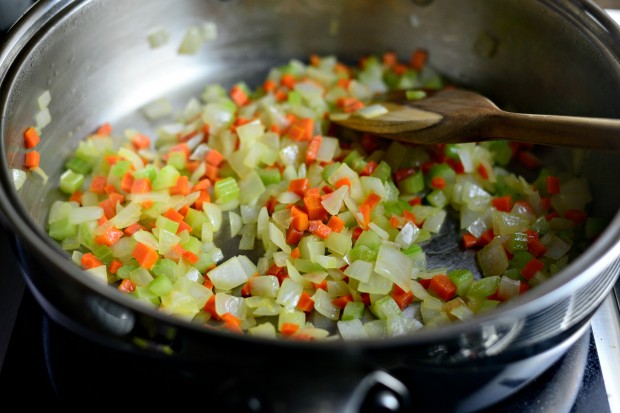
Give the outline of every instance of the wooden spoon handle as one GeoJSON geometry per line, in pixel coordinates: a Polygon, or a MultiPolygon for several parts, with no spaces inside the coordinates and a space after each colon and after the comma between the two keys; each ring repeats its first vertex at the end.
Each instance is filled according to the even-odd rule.
{"type": "Polygon", "coordinates": [[[481,135],[497,139],[509,139],[546,145],[552,145],[576,147],[595,149],[620,151],[620,119],[615,119],[549,115],[527,114],[501,111],[489,117],[488,122],[481,135]]]}

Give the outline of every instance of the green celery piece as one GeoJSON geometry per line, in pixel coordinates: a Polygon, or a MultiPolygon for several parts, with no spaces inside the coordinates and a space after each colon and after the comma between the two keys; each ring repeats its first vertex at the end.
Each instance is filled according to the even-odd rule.
{"type": "Polygon", "coordinates": [[[225,204],[239,199],[239,188],[236,180],[232,177],[228,177],[219,180],[215,183],[214,188],[214,192],[216,200],[221,203],[225,204]]]}
{"type": "Polygon", "coordinates": [[[513,156],[513,152],[508,141],[504,140],[497,140],[489,142],[489,149],[493,154],[493,158],[497,164],[504,166],[508,165],[513,156]]]}
{"type": "Polygon", "coordinates": [[[338,170],[342,164],[339,162],[335,162],[325,166],[323,170],[321,172],[323,180],[328,181],[331,176],[332,176],[334,172],[338,170]]]}
{"type": "Polygon", "coordinates": [[[386,320],[390,317],[397,316],[401,316],[402,312],[400,308],[396,302],[390,295],[386,295],[378,300],[371,304],[370,309],[373,314],[379,319],[386,320]]]}
{"type": "Polygon", "coordinates": [[[457,288],[456,294],[459,296],[465,296],[475,280],[473,274],[470,270],[464,269],[456,269],[448,272],[447,275],[457,288]]]}
{"type": "Polygon", "coordinates": [[[519,270],[515,268],[508,268],[503,274],[503,276],[505,276],[511,279],[515,280],[526,281],[526,279],[520,274],[520,270],[519,270]]]}
{"type": "Polygon", "coordinates": [[[276,168],[257,168],[257,172],[262,181],[265,186],[267,186],[280,183],[282,178],[280,171],[276,168]]]}
{"type": "Polygon", "coordinates": [[[204,212],[197,210],[193,208],[189,208],[186,213],[184,221],[191,227],[191,235],[197,237],[201,237],[202,233],[202,227],[203,223],[207,222],[208,218],[204,212]]]}
{"type": "Polygon", "coordinates": [[[401,193],[410,194],[414,194],[422,192],[424,189],[424,179],[422,171],[419,171],[399,182],[398,188],[401,193]]]}
{"type": "Polygon", "coordinates": [[[458,153],[458,144],[450,143],[449,143],[445,145],[444,150],[444,155],[451,159],[456,160],[460,160],[460,157],[458,153]]]}
{"type": "Polygon", "coordinates": [[[154,294],[161,297],[169,294],[173,287],[173,283],[168,277],[164,275],[160,275],[151,281],[148,285],[148,289],[154,294]]]}
{"type": "Polygon", "coordinates": [[[49,228],[48,233],[52,238],[56,240],[61,241],[67,238],[71,238],[76,236],[78,232],[78,226],[70,223],[68,216],[50,224],[49,228]]]}
{"type": "Polygon", "coordinates": [[[467,293],[467,296],[475,297],[480,298],[485,298],[495,293],[499,285],[500,277],[498,276],[490,276],[476,281],[471,285],[467,293]]]}
{"type": "Polygon", "coordinates": [[[456,172],[447,164],[443,163],[441,164],[434,164],[430,169],[425,177],[427,185],[429,185],[432,179],[436,177],[440,177],[444,179],[447,184],[453,184],[456,177],[456,172]]]}
{"type": "Polygon", "coordinates": [[[150,290],[149,286],[136,286],[136,288],[132,294],[134,298],[144,301],[149,302],[154,305],[158,306],[160,303],[160,298],[156,295],[150,290]]]}
{"type": "Polygon", "coordinates": [[[126,173],[130,171],[131,163],[130,161],[124,160],[118,160],[110,169],[110,174],[114,176],[119,178],[123,178],[126,173]]]}
{"type": "Polygon", "coordinates": [[[364,245],[356,245],[349,251],[348,256],[351,262],[358,260],[362,260],[371,262],[375,261],[378,254],[378,248],[372,249],[364,245]]]}
{"type": "Polygon", "coordinates": [[[386,71],[383,75],[383,80],[386,84],[388,88],[388,89],[392,90],[397,88],[402,77],[395,72],[396,71],[390,70],[386,71]]]}
{"type": "Polygon", "coordinates": [[[531,227],[531,229],[537,232],[538,232],[539,236],[543,236],[548,233],[551,229],[549,222],[546,218],[545,216],[542,216],[537,218],[534,222],[531,227]]]}
{"type": "Polygon", "coordinates": [[[419,244],[413,243],[415,244],[411,244],[408,248],[402,250],[402,252],[410,257],[412,257],[418,254],[423,252],[422,248],[419,244]]]}
{"type": "Polygon", "coordinates": [[[69,169],[78,174],[86,175],[92,170],[92,166],[91,162],[77,156],[74,156],[66,162],[65,167],[69,169]]]}
{"type": "Polygon", "coordinates": [[[93,249],[92,248],[92,253],[102,262],[107,265],[109,265],[114,258],[112,251],[107,245],[99,244],[100,245],[95,245],[93,249]]]}
{"type": "Polygon", "coordinates": [[[60,175],[59,187],[61,191],[67,194],[72,194],[81,188],[84,182],[84,175],[79,173],[74,172],[72,169],[68,169],[60,175]]]}
{"type": "Polygon", "coordinates": [[[128,279],[130,273],[140,267],[139,266],[138,264],[125,264],[119,268],[116,274],[118,278],[123,279],[128,279]]]}
{"type": "Polygon", "coordinates": [[[523,268],[534,256],[527,251],[515,251],[509,265],[509,268],[513,268],[519,270],[523,269],[523,268]]]}
{"type": "Polygon", "coordinates": [[[313,262],[308,259],[300,258],[296,258],[293,262],[294,267],[302,273],[308,273],[313,272],[324,271],[324,268],[319,264],[313,262]]]}
{"type": "Polygon", "coordinates": [[[97,223],[93,221],[89,222],[84,222],[78,225],[78,238],[82,245],[91,250],[95,244],[94,238],[95,240],[94,231],[97,226],[97,223]]]}
{"type": "Polygon", "coordinates": [[[156,191],[169,188],[175,185],[180,175],[179,171],[175,167],[171,165],[167,165],[162,168],[158,171],[156,178],[152,182],[152,190],[156,191]]]}
{"type": "Polygon", "coordinates": [[[157,228],[163,229],[173,234],[176,234],[179,227],[179,223],[172,220],[164,216],[160,215],[156,217],[156,224],[155,224],[157,228]]]}
{"type": "Polygon", "coordinates": [[[181,243],[181,247],[185,250],[194,253],[192,254],[198,255],[201,251],[202,246],[202,242],[197,238],[193,236],[189,236],[188,239],[181,243]]]}
{"type": "Polygon", "coordinates": [[[370,230],[366,230],[361,233],[355,243],[355,247],[363,245],[371,249],[376,250],[381,246],[382,241],[378,234],[374,231],[370,230]]]}
{"type": "Polygon", "coordinates": [[[443,190],[437,189],[435,189],[428,194],[426,198],[430,204],[431,205],[438,208],[442,208],[443,209],[448,203],[448,198],[443,190]]]}
{"type": "Polygon", "coordinates": [[[528,248],[527,240],[528,242],[528,234],[521,232],[517,232],[510,235],[510,236],[504,245],[507,250],[513,255],[516,251],[526,251],[528,248]]]}
{"type": "Polygon", "coordinates": [[[135,179],[140,179],[145,178],[149,179],[149,181],[153,182],[157,176],[157,172],[156,168],[152,165],[148,165],[141,169],[134,172],[133,175],[135,179]]]}
{"type": "Polygon", "coordinates": [[[165,276],[172,281],[174,281],[176,277],[175,276],[177,265],[173,260],[166,258],[161,258],[150,271],[157,277],[161,276],[165,276]]]}
{"type": "Polygon", "coordinates": [[[373,177],[375,177],[380,179],[384,182],[391,178],[391,168],[388,163],[382,160],[383,161],[380,161],[375,169],[371,175],[373,177]]]}
{"type": "Polygon", "coordinates": [[[355,301],[351,301],[346,304],[341,316],[341,320],[347,320],[358,319],[362,317],[364,313],[365,305],[363,302],[355,301]]]}
{"type": "Polygon", "coordinates": [[[349,166],[352,169],[357,172],[361,172],[367,163],[362,154],[355,150],[353,150],[344,158],[343,162],[349,166]]]}
{"type": "Polygon", "coordinates": [[[300,93],[295,91],[290,91],[288,94],[287,103],[291,105],[300,105],[304,102],[302,102],[302,97],[300,93]]]}
{"type": "Polygon", "coordinates": [[[169,165],[173,166],[176,170],[181,171],[185,169],[187,160],[184,152],[180,151],[173,151],[168,154],[167,165],[169,165]]]}
{"type": "Polygon", "coordinates": [[[214,262],[211,254],[206,252],[202,252],[198,254],[199,260],[195,263],[193,265],[198,271],[204,274],[207,270],[215,264],[215,262],[214,262]]]}
{"type": "Polygon", "coordinates": [[[492,300],[481,298],[475,298],[468,301],[468,306],[474,313],[478,313],[494,309],[500,302],[496,300],[492,300]]]}
{"type": "Polygon", "coordinates": [[[383,203],[385,215],[389,217],[393,215],[401,216],[405,210],[410,210],[410,206],[406,200],[399,199],[391,202],[387,202],[383,203]]]}

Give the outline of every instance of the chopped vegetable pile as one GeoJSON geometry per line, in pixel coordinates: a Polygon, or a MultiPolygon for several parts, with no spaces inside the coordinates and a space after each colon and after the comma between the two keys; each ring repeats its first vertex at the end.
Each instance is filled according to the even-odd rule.
{"type": "Polygon", "coordinates": [[[383,107],[367,104],[375,94],[405,88],[410,99],[423,98],[428,92],[449,86],[426,64],[427,52],[417,49],[406,63],[392,53],[365,57],[354,65],[346,65],[332,56],[311,56],[307,64],[296,60],[270,70],[263,84],[253,90],[243,81],[226,88],[212,83],[151,137],[138,130],[126,130],[119,137],[108,123],[80,143],[61,177],[59,187],[68,197],[53,204],[49,214],[49,233],[89,275],[161,311],[198,323],[256,336],[305,340],[380,338],[414,333],[419,330],[470,318],[524,292],[558,272],[601,231],[605,222],[588,216],[586,206],[591,199],[586,180],[544,169],[531,146],[502,141],[425,146],[386,141],[377,137],[338,129],[329,119],[345,116],[379,116],[383,107]],[[441,231],[448,216],[459,217],[462,248],[475,251],[480,273],[464,268],[429,268],[424,246],[441,231]],[[507,169],[512,161],[535,170],[537,178],[530,182],[507,169]],[[227,256],[220,241],[232,239],[239,245],[235,255],[227,256]],[[262,255],[256,261],[248,258],[258,250],[262,255]]]}

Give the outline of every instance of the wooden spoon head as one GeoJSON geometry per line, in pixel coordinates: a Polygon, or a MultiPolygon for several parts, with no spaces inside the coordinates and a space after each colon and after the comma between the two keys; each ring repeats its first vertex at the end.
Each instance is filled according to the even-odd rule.
{"type": "Polygon", "coordinates": [[[366,132],[392,139],[410,142],[430,144],[435,143],[449,143],[468,142],[482,139],[480,132],[480,126],[489,115],[499,111],[496,105],[488,99],[481,95],[470,91],[459,89],[447,89],[435,93],[425,98],[417,100],[407,100],[404,93],[392,93],[379,98],[377,102],[386,108],[389,112],[379,116],[367,118],[354,114],[346,119],[332,119],[333,122],[345,127],[362,132],[366,132]]]}

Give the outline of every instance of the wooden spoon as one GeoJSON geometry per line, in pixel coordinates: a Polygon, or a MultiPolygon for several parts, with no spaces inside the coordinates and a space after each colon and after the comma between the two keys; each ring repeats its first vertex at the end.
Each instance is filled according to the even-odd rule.
{"type": "Polygon", "coordinates": [[[501,139],[547,145],[564,146],[605,150],[620,150],[620,119],[614,119],[514,113],[502,110],[487,98],[471,91],[459,89],[446,89],[419,100],[407,100],[404,92],[386,95],[385,100],[376,102],[386,108],[388,112],[378,116],[366,118],[355,113],[344,120],[333,116],[332,122],[357,131],[368,132],[387,138],[406,142],[426,144],[445,143],[460,143],[501,139]]]}

